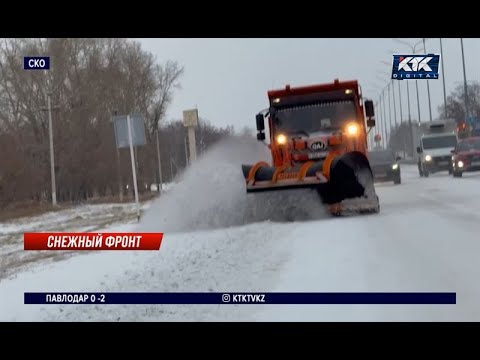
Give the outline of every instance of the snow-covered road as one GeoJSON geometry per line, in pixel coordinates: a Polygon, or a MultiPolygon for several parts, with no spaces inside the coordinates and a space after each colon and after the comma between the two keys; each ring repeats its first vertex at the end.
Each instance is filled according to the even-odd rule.
{"type": "MultiPolygon", "coordinates": [[[[165,231],[164,240],[160,252],[99,252],[41,265],[0,282],[0,320],[50,320],[191,321],[258,320],[262,321],[449,320],[480,320],[480,201],[480,173],[467,174],[459,180],[445,174],[436,174],[426,179],[419,177],[415,166],[402,165],[402,185],[380,184],[376,186],[381,202],[381,214],[341,218],[331,218],[305,193],[300,194],[306,202],[308,214],[317,219],[291,222],[270,221],[266,212],[260,212],[259,204],[266,204],[265,197],[246,197],[238,171],[238,163],[265,153],[253,144],[244,152],[245,143],[228,144],[228,158],[224,147],[208,154],[189,170],[175,189],[150,207],[139,225],[129,224],[118,230],[165,231]],[[23,293],[30,291],[224,291],[237,292],[304,291],[309,292],[342,291],[456,291],[457,305],[337,305],[312,305],[304,306],[282,305],[167,305],[103,305],[23,305],[23,293]]],[[[281,196],[273,195],[269,204],[273,207],[294,201],[290,191],[281,196]]]]}

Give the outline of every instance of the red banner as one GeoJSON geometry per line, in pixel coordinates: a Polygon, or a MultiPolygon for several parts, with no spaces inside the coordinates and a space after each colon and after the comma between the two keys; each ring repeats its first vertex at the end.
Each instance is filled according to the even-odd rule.
{"type": "Polygon", "coordinates": [[[24,233],[24,250],[159,250],[164,233],[70,233],[72,232],[65,233],[55,232],[53,233],[24,233]]]}

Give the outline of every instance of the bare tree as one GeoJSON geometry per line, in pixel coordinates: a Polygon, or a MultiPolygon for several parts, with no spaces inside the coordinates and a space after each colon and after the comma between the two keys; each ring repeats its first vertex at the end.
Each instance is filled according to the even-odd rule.
{"type": "MultiPolygon", "coordinates": [[[[454,119],[457,123],[465,121],[465,92],[463,84],[459,84],[447,97],[446,112],[448,118],[454,119]]],[[[467,87],[470,116],[480,117],[480,83],[472,80],[467,87]]],[[[443,115],[445,106],[443,104],[438,107],[439,113],[443,115]]]]}
{"type": "MultiPolygon", "coordinates": [[[[50,188],[47,115],[44,110],[47,90],[52,91],[52,101],[56,108],[53,114],[58,201],[80,201],[95,196],[104,196],[118,192],[117,177],[116,152],[111,117],[116,112],[123,114],[138,112],[146,118],[148,136],[163,119],[168,106],[172,101],[174,89],[179,87],[183,68],[174,61],[159,64],[151,53],[144,51],[138,42],[123,39],[5,39],[0,42],[0,146],[4,159],[0,164],[0,204],[14,201],[29,200],[37,201],[48,200],[50,188]],[[51,66],[50,71],[24,71],[22,61],[24,54],[50,56],[51,66]]],[[[154,159],[154,151],[147,145],[139,150],[139,168],[146,170],[154,159]]],[[[120,174],[126,179],[129,174],[129,155],[122,149],[120,174]]],[[[139,176],[139,183],[152,176],[147,170],[139,176]]]]}

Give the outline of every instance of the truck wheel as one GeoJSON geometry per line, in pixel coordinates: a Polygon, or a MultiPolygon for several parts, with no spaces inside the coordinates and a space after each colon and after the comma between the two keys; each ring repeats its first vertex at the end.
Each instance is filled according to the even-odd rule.
{"type": "Polygon", "coordinates": [[[394,184],[401,184],[401,177],[399,176],[394,179],[394,184]]]}
{"type": "Polygon", "coordinates": [[[461,177],[462,177],[463,173],[461,172],[453,171],[453,177],[458,177],[456,178],[461,177]]]}
{"type": "Polygon", "coordinates": [[[453,173],[453,169],[450,168],[448,171],[449,174],[452,174],[453,173]]]}
{"type": "Polygon", "coordinates": [[[423,171],[423,176],[425,177],[429,177],[429,172],[426,170],[423,171]]]}

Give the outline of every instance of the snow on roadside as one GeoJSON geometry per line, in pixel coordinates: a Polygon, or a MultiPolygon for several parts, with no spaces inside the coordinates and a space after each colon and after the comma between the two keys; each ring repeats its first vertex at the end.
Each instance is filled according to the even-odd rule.
{"type": "MultiPolygon", "coordinates": [[[[259,160],[264,149],[255,141],[247,139],[237,139],[221,143],[202,157],[182,175],[182,182],[175,184],[174,189],[155,201],[134,230],[141,232],[159,231],[165,234],[160,252],[104,252],[75,257],[55,264],[37,266],[34,272],[19,273],[15,280],[0,282],[0,294],[11,294],[3,302],[4,313],[0,315],[9,319],[98,320],[179,320],[244,318],[238,316],[238,312],[245,312],[245,308],[228,309],[217,307],[209,307],[203,312],[195,306],[120,306],[92,307],[85,311],[85,307],[69,306],[38,307],[21,305],[25,291],[258,291],[269,287],[274,282],[279,269],[288,256],[288,246],[287,235],[294,224],[277,224],[269,222],[270,215],[282,213],[274,206],[259,216],[257,202],[262,197],[248,197],[245,193],[245,186],[240,164],[259,160]],[[255,220],[264,222],[243,226],[255,220]]],[[[317,198],[306,192],[304,201],[317,205],[317,198]]],[[[285,195],[274,198],[278,205],[289,197],[285,195]]]]}
{"type": "MultiPolygon", "coordinates": [[[[49,212],[40,215],[15,219],[4,222],[0,222],[0,233],[2,236],[9,235],[13,233],[20,233],[32,231],[37,231],[45,229],[54,229],[60,225],[67,223],[71,223],[80,222],[80,220],[89,220],[93,221],[100,216],[103,219],[114,218],[119,215],[126,214],[134,214],[135,210],[135,203],[129,203],[123,204],[119,203],[114,203],[110,204],[96,204],[82,205],[62,210],[49,212]]],[[[150,202],[142,203],[142,209],[146,209],[150,206],[150,202]]]]}
{"type": "Polygon", "coordinates": [[[97,306],[75,305],[23,305],[23,293],[38,291],[145,291],[149,292],[200,291],[264,291],[274,284],[279,270],[288,257],[288,234],[293,226],[267,222],[223,230],[165,235],[160,252],[100,252],[86,256],[76,256],[67,260],[18,274],[15,280],[0,283],[0,321],[40,321],[44,320],[63,321],[150,321],[169,320],[184,321],[207,320],[245,320],[253,315],[253,308],[212,306],[110,305],[97,306]]]}
{"type": "MultiPolygon", "coordinates": [[[[136,207],[134,203],[83,205],[71,208],[50,212],[36,216],[20,218],[6,222],[0,224],[0,281],[27,268],[33,267],[40,262],[58,261],[81,253],[69,252],[48,252],[42,251],[36,252],[23,250],[23,233],[33,231],[63,231],[86,232],[97,231],[119,223],[127,224],[136,221],[136,207]]],[[[140,204],[143,211],[149,208],[151,201],[140,204]]]]}

